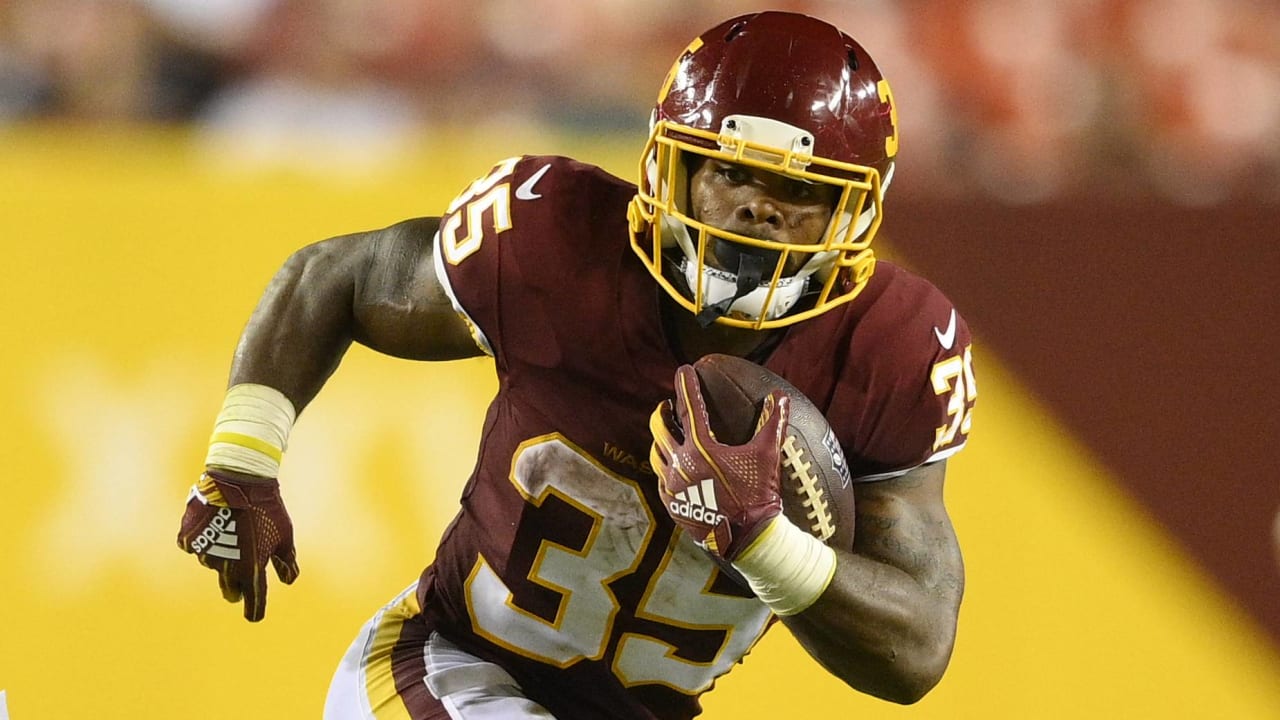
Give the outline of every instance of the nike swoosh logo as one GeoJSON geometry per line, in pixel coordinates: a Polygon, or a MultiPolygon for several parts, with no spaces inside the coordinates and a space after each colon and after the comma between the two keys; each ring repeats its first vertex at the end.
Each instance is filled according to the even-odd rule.
{"type": "Polygon", "coordinates": [[[534,187],[541,179],[551,167],[550,162],[542,167],[517,188],[515,193],[515,197],[520,200],[535,200],[541,198],[542,195],[534,192],[534,187]]]}
{"type": "Polygon", "coordinates": [[[951,350],[955,340],[956,326],[956,311],[952,309],[950,315],[949,323],[945,331],[941,331],[935,326],[933,330],[941,346],[946,350],[951,350]]]}

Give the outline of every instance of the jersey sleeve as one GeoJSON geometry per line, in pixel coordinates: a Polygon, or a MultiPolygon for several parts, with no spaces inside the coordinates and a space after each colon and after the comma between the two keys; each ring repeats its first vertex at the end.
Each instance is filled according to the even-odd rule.
{"type": "Polygon", "coordinates": [[[566,198],[575,198],[576,185],[586,184],[581,164],[564,157],[525,156],[505,159],[467,187],[448,205],[435,239],[436,274],[456,310],[468,324],[479,347],[504,367],[512,360],[511,353],[520,353],[522,360],[549,366],[557,362],[559,350],[555,342],[556,303],[561,303],[564,279],[583,255],[575,245],[577,234],[565,231],[566,198]]]}
{"type": "Polygon", "coordinates": [[[964,319],[942,293],[924,280],[912,277],[893,288],[880,301],[896,309],[873,318],[855,339],[855,345],[874,350],[857,353],[833,399],[831,413],[846,430],[844,442],[854,478],[865,482],[899,476],[916,467],[945,459],[961,450],[968,440],[977,393],[970,331],[964,319]]]}
{"type": "Polygon", "coordinates": [[[506,158],[498,163],[484,176],[474,181],[453,199],[443,215],[434,240],[434,259],[437,278],[449,297],[454,309],[466,323],[479,348],[489,355],[496,355],[489,335],[496,331],[495,292],[497,283],[500,254],[498,246],[502,235],[511,229],[510,180],[521,158],[506,158]]]}

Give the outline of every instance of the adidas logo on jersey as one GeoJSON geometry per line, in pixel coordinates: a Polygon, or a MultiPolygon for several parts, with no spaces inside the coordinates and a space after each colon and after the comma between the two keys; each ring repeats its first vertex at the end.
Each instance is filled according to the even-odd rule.
{"type": "Polygon", "coordinates": [[[192,543],[192,550],[197,554],[203,554],[207,551],[207,555],[234,560],[239,560],[241,556],[236,531],[236,522],[231,519],[231,508],[223,507],[218,510],[209,523],[195,539],[192,543]]]}
{"type": "Polygon", "coordinates": [[[703,480],[697,485],[693,485],[674,495],[672,500],[669,504],[669,510],[674,515],[712,526],[718,525],[725,517],[718,512],[718,507],[713,480],[709,478],[703,480]]]}

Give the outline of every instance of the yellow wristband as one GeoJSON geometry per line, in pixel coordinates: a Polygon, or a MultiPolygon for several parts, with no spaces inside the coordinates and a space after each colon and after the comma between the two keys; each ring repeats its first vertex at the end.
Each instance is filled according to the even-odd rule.
{"type": "Polygon", "coordinates": [[[211,436],[205,465],[267,477],[277,477],[289,435],[296,418],[296,412],[291,402],[279,391],[264,385],[252,384],[238,384],[228,390],[211,436]]]}

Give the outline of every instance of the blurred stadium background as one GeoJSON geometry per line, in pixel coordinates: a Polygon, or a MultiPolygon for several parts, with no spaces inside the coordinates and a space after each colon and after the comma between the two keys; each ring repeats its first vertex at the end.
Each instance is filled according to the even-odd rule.
{"type": "Polygon", "coordinates": [[[692,0],[0,0],[0,227],[4,353],[0,371],[0,560],[0,687],[12,718],[316,718],[332,668],[363,620],[416,576],[455,507],[493,381],[484,361],[421,367],[357,350],[299,424],[284,471],[285,492],[298,528],[302,577],[292,589],[273,584],[266,622],[251,627],[219,599],[214,580],[172,545],[184,496],[199,466],[236,335],[263,286],[290,250],[319,238],[440,211],[454,193],[500,158],[525,152],[570,154],[633,178],[656,85],[691,35],[735,13],[772,7],[811,12],[858,36],[894,84],[902,128],[901,166],[890,195],[881,253],[927,275],[956,300],[977,334],[981,398],[972,446],[952,462],[949,500],[968,563],[969,585],[952,669],[934,693],[912,709],[889,707],[836,686],[779,630],[707,697],[707,718],[810,717],[840,709],[860,718],[1280,718],[1280,575],[1268,539],[1279,496],[1280,292],[1280,4],[1270,0],[970,0],[717,2],[692,0]]]}

